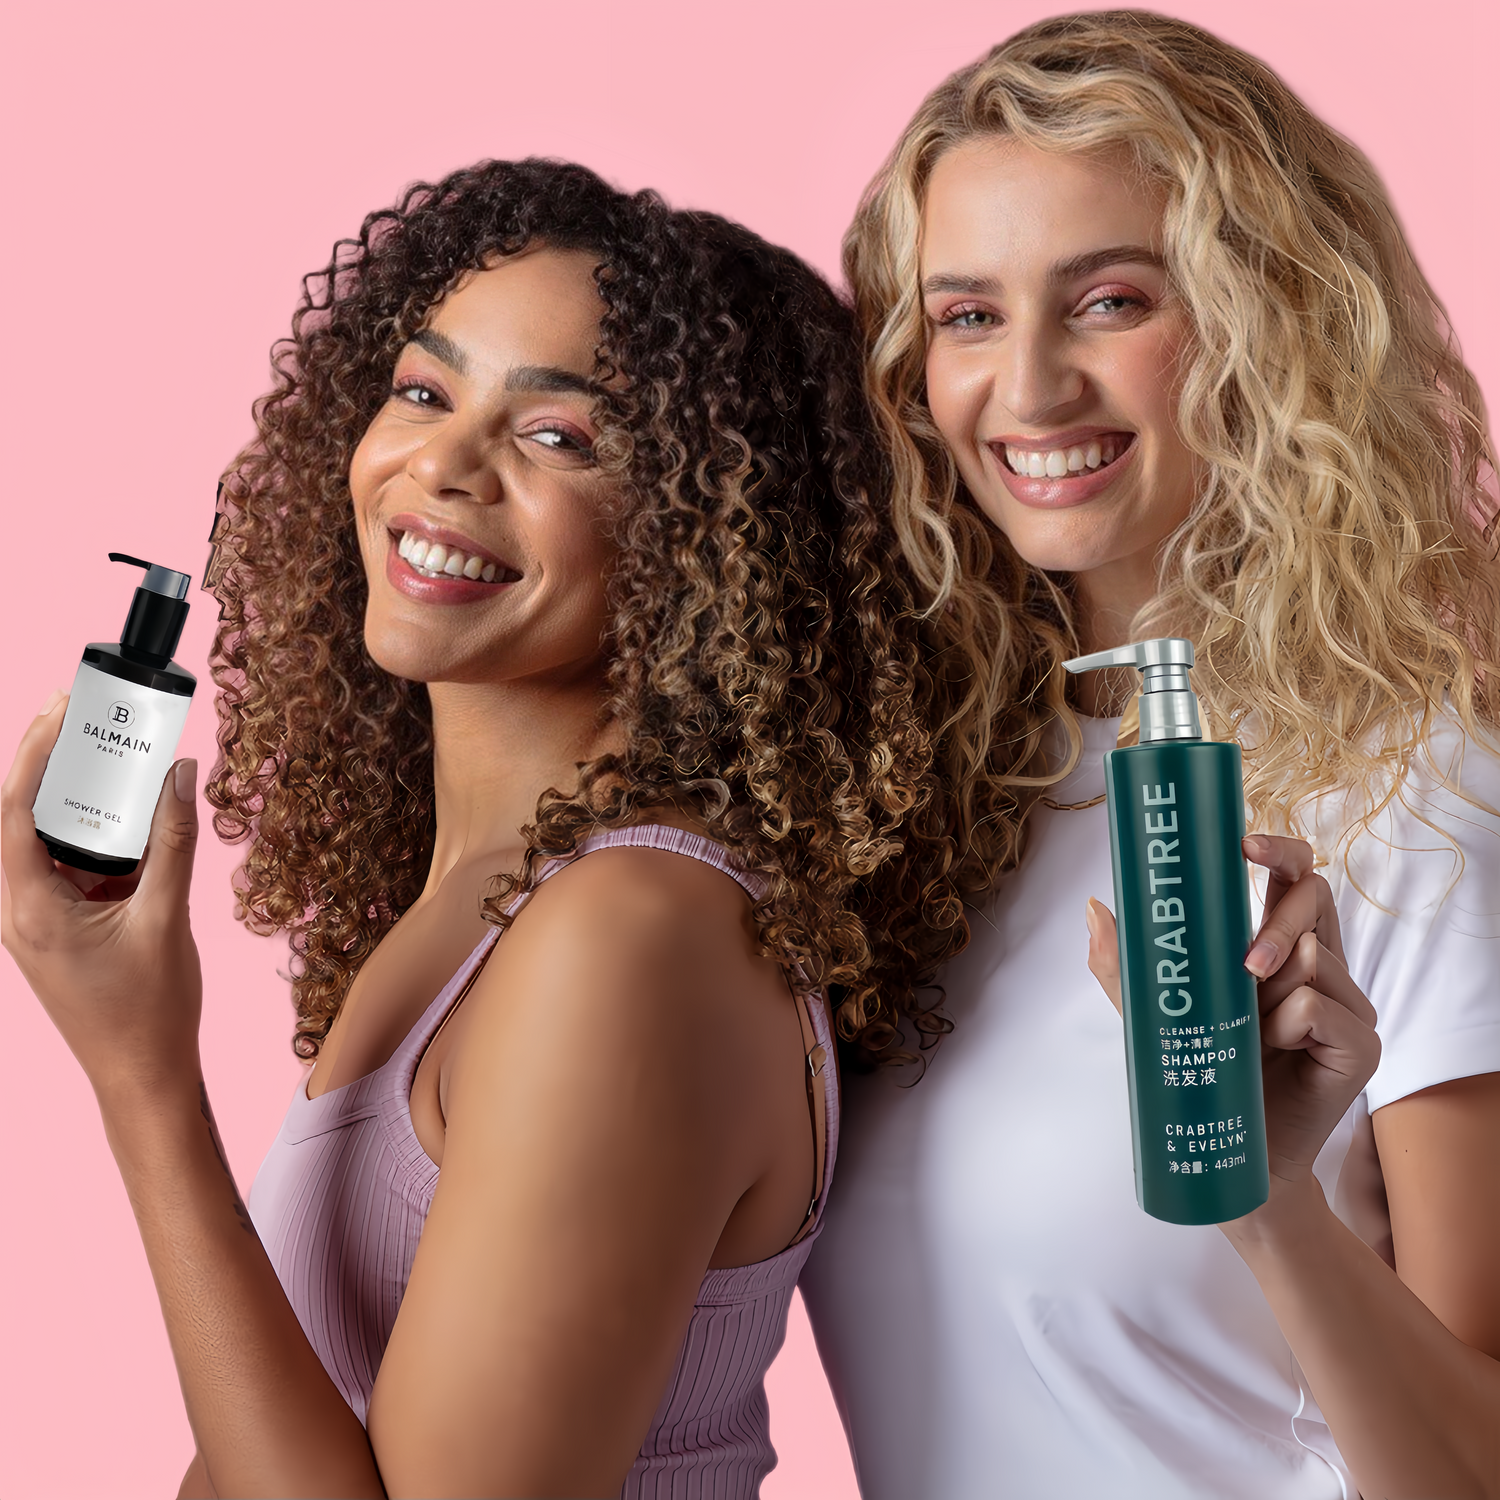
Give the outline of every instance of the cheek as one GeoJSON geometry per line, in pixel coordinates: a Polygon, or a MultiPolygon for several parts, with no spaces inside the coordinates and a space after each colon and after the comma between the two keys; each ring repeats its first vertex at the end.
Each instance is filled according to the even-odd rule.
{"type": "Polygon", "coordinates": [[[603,507],[591,498],[580,497],[575,503],[544,506],[536,521],[535,536],[550,564],[554,579],[579,606],[593,610],[601,606],[607,575],[618,555],[604,517],[603,507]]]}
{"type": "Polygon", "coordinates": [[[380,480],[382,469],[379,437],[372,425],[361,439],[351,456],[348,478],[350,493],[356,518],[361,518],[373,500],[380,480]]]}
{"type": "Polygon", "coordinates": [[[1178,419],[1179,401],[1191,349],[1190,332],[1185,329],[1166,329],[1149,347],[1141,351],[1134,374],[1141,397],[1142,426],[1148,425],[1155,437],[1153,491],[1158,496],[1163,527],[1169,530],[1184,521],[1202,484],[1203,466],[1181,437],[1178,419]]]}
{"type": "Polygon", "coordinates": [[[947,446],[960,456],[974,445],[980,413],[984,408],[985,393],[983,373],[972,361],[965,361],[948,351],[931,350],[925,364],[927,403],[935,424],[947,446]]]}
{"type": "Polygon", "coordinates": [[[1169,323],[1153,340],[1144,341],[1135,354],[1131,371],[1125,377],[1140,394],[1146,414],[1153,425],[1160,430],[1165,440],[1176,443],[1178,402],[1186,370],[1188,339],[1186,330],[1169,323]]]}

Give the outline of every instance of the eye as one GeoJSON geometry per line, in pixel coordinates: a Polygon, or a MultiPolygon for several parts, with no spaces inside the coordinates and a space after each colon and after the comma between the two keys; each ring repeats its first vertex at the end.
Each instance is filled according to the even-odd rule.
{"type": "Polygon", "coordinates": [[[993,326],[998,320],[993,312],[976,304],[969,303],[956,305],[945,310],[933,319],[937,326],[944,328],[969,329],[977,329],[993,326]]]}
{"type": "Polygon", "coordinates": [[[428,383],[412,377],[405,377],[394,380],[390,394],[390,398],[401,403],[425,409],[441,409],[444,405],[444,399],[441,393],[428,383]]]}
{"type": "Polygon", "coordinates": [[[1148,299],[1135,291],[1123,288],[1106,288],[1090,293],[1080,304],[1079,313],[1115,318],[1146,311],[1149,306],[1148,299]]]}
{"type": "Polygon", "coordinates": [[[594,456],[590,442],[571,427],[559,424],[548,424],[527,430],[523,435],[527,439],[552,452],[592,461],[594,456]]]}

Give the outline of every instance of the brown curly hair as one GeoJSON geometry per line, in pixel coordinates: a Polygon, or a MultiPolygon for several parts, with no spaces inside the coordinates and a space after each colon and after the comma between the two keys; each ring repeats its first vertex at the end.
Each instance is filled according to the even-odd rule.
{"type": "Polygon", "coordinates": [[[298,1056],[315,1057],[358,967],[421,890],[434,844],[431,719],[424,687],[386,674],[363,647],[364,581],[347,485],[350,456],[387,395],[396,355],[463,274],[535,245],[593,253],[603,310],[594,386],[600,467],[616,488],[607,710],[625,731],[625,749],[581,765],[576,788],[542,795],[519,872],[499,872],[483,911],[498,926],[547,858],[572,851],[584,836],[666,806],[688,812],[768,885],[755,910],[764,950],[808,986],[834,989],[840,1033],[867,1058],[900,1056],[897,1024],[907,1014],[927,1036],[947,1029],[920,988],[966,933],[948,871],[953,851],[932,793],[925,682],[900,551],[873,504],[890,482],[863,396],[854,318],[825,282],[793,255],[714,215],[672,211],[652,192],[624,195],[581,166],[534,160],[483,163],[408,190],[396,207],[374,213],[305,283],[290,335],[273,349],[274,388],[255,404],[256,437],[225,473],[208,582],[221,606],[211,665],[218,693],[220,755],[206,785],[221,838],[252,841],[236,877],[239,916],[253,931],[289,933],[298,1056]]]}

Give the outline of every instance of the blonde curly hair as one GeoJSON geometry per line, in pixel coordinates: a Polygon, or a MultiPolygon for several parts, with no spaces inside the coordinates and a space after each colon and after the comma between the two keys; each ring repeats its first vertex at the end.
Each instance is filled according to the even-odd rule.
{"type": "Polygon", "coordinates": [[[1374,168],[1354,146],[1314,116],[1264,64],[1190,24],[1145,12],[1120,10],[1053,18],[1025,29],[943,83],[923,103],[863,200],[843,248],[868,353],[868,385],[895,467],[894,525],[922,590],[947,723],[945,756],[967,892],[980,891],[1019,859],[1028,809],[1075,765],[1082,745],[1059,663],[1078,649],[1069,579],[1030,567],[972,505],[926,406],[919,256],[924,189],[938,159],[963,141],[1003,135],[1055,153],[1125,152],[1165,196],[1163,243],[1170,279],[1196,326],[1177,414],[1181,434],[1206,476],[1189,515],[1163,548],[1157,593],[1134,618],[1131,636],[1184,635],[1198,642],[1196,681],[1209,735],[1243,740],[1246,796],[1257,825],[1305,834],[1308,800],[1333,789],[1356,794],[1351,829],[1365,825],[1396,794],[1408,762],[1446,711],[1475,736],[1500,721],[1500,577],[1496,570],[1495,454],[1478,385],[1462,360],[1443,308],[1417,265],[1374,168]],[[1059,721],[1071,746],[1061,765],[1043,751],[1044,730],[1059,721]]]}

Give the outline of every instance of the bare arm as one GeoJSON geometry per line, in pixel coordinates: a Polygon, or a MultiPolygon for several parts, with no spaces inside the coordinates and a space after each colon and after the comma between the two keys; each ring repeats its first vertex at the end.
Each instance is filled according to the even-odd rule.
{"type": "Polygon", "coordinates": [[[1459,1339],[1500,1361],[1500,1128],[1500,1074],[1490,1073],[1446,1082],[1394,1102],[1374,1112],[1373,1125],[1391,1216],[1397,1268],[1401,1278],[1459,1339]]]}
{"type": "Polygon", "coordinates": [[[204,1464],[222,1494],[385,1495],[363,1426],[332,1383],[304,1334],[227,1172],[201,1084],[197,1101],[185,1091],[148,1100],[114,1095],[101,1100],[106,1130],[131,1200],[161,1302],[188,1413],[204,1464]]]}
{"type": "Polygon", "coordinates": [[[62,717],[60,703],[28,730],[0,796],[5,875],[3,940],[89,1077],[131,1201],[158,1291],[197,1447],[221,1494],[384,1495],[365,1433],[308,1344],[245,1211],[223,1157],[203,1086],[197,1044],[202,978],[189,924],[188,897],[197,824],[192,762],[178,763],[163,787],[138,880],[104,882],[86,897],[54,867],[35,835],[30,806],[62,717]]]}
{"type": "Polygon", "coordinates": [[[195,1451],[194,1457],[180,1485],[176,1500],[219,1500],[218,1492],[214,1487],[201,1454],[195,1451]]]}
{"type": "MultiPolygon", "coordinates": [[[[1390,1201],[1399,1276],[1333,1214],[1311,1169],[1318,1151],[1371,1074],[1379,1055],[1373,1010],[1345,971],[1336,915],[1325,882],[1311,873],[1312,851],[1298,840],[1259,840],[1257,860],[1273,870],[1262,933],[1280,952],[1259,969],[1272,1194],[1260,1209],[1221,1228],[1255,1276],[1366,1499],[1500,1497],[1500,1366],[1492,1340],[1500,1321],[1500,1291],[1494,1269],[1500,1262],[1500,1174],[1493,1148],[1500,1135],[1500,1079],[1493,1074],[1428,1091],[1375,1112],[1375,1130],[1390,1201]]],[[[1118,961],[1112,922],[1100,907],[1091,910],[1090,966],[1118,1008],[1118,961]]]]}
{"type": "MultiPolygon", "coordinates": [[[[593,856],[548,882],[503,940],[468,1001],[447,1081],[442,1173],[401,1310],[376,1383],[369,1416],[371,1436],[392,1491],[427,1486],[423,1493],[592,1496],[618,1493],[662,1396],[716,1242],[732,1210],[760,1172],[766,1137],[755,1064],[766,1037],[756,1020],[755,985],[766,976],[742,929],[743,897],[721,874],[651,850],[615,850],[593,856]]],[[[790,1000],[775,974],[790,1053],[787,1081],[801,1087],[790,1000]]],[[[792,1092],[804,1132],[805,1104],[792,1092]]]]}
{"type": "Polygon", "coordinates": [[[1499,1296],[1500,1241],[1493,1218],[1496,1172],[1493,1143],[1500,1139],[1500,1075],[1490,1074],[1424,1093],[1444,1098],[1447,1130],[1429,1134],[1421,1114],[1435,1100],[1414,1096],[1375,1112],[1376,1134],[1383,1164],[1400,1159],[1396,1171],[1385,1168],[1397,1249],[1397,1275],[1332,1214],[1315,1179],[1273,1180],[1272,1199],[1261,1212],[1223,1228],[1256,1276],[1365,1497],[1492,1497],[1500,1494],[1500,1362],[1491,1353],[1499,1296]],[[1467,1166],[1476,1202],[1443,1201],[1442,1178],[1467,1166]]]}
{"type": "Polygon", "coordinates": [[[61,712],[32,726],[0,798],[5,837],[4,940],[90,1078],[135,1213],[158,1291],[199,1455],[182,1487],[197,1494],[375,1496],[391,1493],[602,1495],[617,1492],[658,1405],[705,1269],[736,1204],[767,1176],[768,1100],[784,1080],[802,1162],[777,1248],[794,1234],[807,1201],[810,1153],[795,1020],[781,975],[756,953],[740,891],[722,874],[652,850],[606,850],[550,881],[506,938],[464,1006],[469,1025],[446,1086],[447,1133],[439,1188],[372,1400],[368,1436],[309,1346],[228,1173],[203,1087],[197,1045],[202,983],[187,915],[196,819],[191,776],[167,777],[138,886],[84,895],[55,869],[35,837],[29,810],[61,712]]]}

